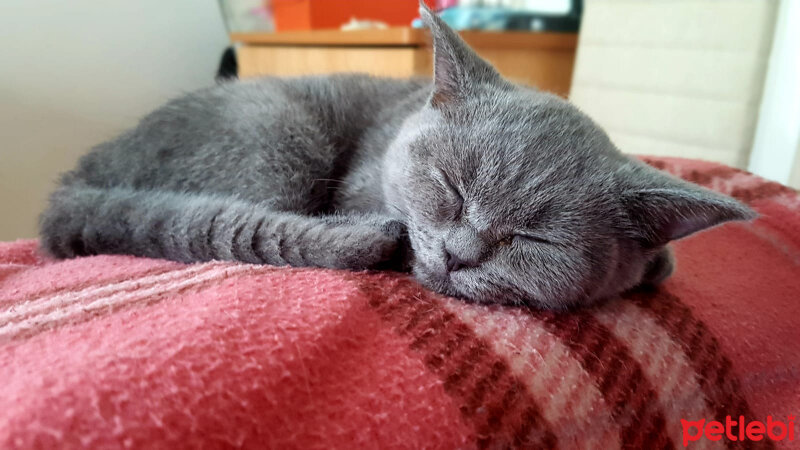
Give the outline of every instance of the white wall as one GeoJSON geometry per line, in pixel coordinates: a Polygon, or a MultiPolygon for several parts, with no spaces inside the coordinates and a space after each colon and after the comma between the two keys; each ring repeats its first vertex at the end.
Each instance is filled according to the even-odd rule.
{"type": "Polygon", "coordinates": [[[788,184],[796,189],[800,189],[800,140],[798,140],[798,144],[795,151],[795,155],[793,167],[789,180],[788,184]]]}
{"type": "Polygon", "coordinates": [[[603,126],[623,152],[642,154],[685,157],[712,160],[743,168],[747,167],[771,44],[777,2],[746,0],[606,0],[586,1],[570,98],[603,126]]]}
{"type": "Polygon", "coordinates": [[[37,217],[58,173],[70,168],[78,157],[94,144],[112,137],[134,124],[142,115],[170,98],[183,92],[212,84],[217,64],[228,40],[215,0],[37,0],[1,0],[0,5],[0,240],[35,236],[37,217]]]}
{"type": "Polygon", "coordinates": [[[800,0],[781,0],[778,13],[759,119],[750,160],[749,170],[766,178],[783,183],[789,183],[796,187],[800,187],[800,181],[791,178],[793,167],[800,168],[800,0]]]}

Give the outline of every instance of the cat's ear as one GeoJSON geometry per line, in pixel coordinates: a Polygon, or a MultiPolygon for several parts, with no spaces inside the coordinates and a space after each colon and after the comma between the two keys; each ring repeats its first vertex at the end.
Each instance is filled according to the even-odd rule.
{"type": "Polygon", "coordinates": [[[632,186],[628,186],[622,194],[622,201],[631,223],[633,235],[647,246],[654,247],[662,246],[669,242],[728,221],[753,219],[757,216],[753,210],[731,198],[690,183],[670,177],[648,168],[646,178],[632,186]]]}
{"type": "Polygon", "coordinates": [[[487,62],[481,58],[440,18],[428,8],[424,1],[420,0],[420,13],[422,21],[430,31],[433,42],[434,91],[431,100],[431,105],[435,107],[457,100],[468,94],[471,87],[477,84],[499,81],[500,77],[496,70],[487,62]]]}

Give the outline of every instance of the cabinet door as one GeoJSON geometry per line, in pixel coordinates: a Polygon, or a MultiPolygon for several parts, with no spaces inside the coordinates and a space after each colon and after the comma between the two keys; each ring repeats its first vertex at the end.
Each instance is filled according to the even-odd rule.
{"type": "Polygon", "coordinates": [[[374,47],[324,47],[302,46],[243,46],[237,50],[240,77],[267,75],[287,76],[343,72],[361,72],[380,76],[407,77],[418,73],[414,68],[420,65],[419,60],[428,56],[426,50],[412,47],[386,48],[374,47]]]}

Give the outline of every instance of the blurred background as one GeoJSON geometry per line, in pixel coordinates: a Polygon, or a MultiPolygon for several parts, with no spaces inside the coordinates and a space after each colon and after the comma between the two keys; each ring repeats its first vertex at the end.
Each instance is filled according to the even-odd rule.
{"type": "MultiPolygon", "coordinates": [[[[3,0],[0,4],[0,35],[3,39],[0,72],[0,240],[36,237],[36,219],[60,172],[70,169],[83,152],[132,126],[149,111],[173,97],[227,78],[355,71],[391,76],[429,75],[431,70],[427,36],[418,27],[417,0],[102,0],[3,0]]],[[[508,77],[569,98],[604,127],[621,150],[628,153],[697,158],[722,162],[794,187],[800,186],[800,1],[792,0],[459,0],[425,0],[479,52],[508,77]]]]}

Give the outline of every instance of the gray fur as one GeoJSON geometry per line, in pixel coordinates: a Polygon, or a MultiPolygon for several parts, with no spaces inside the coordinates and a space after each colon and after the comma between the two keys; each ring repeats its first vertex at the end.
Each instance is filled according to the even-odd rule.
{"type": "Polygon", "coordinates": [[[658,283],[670,275],[673,265],[667,242],[729,220],[752,219],[752,211],[733,200],[660,173],[621,154],[597,125],[563,99],[506,81],[424,6],[421,12],[434,40],[434,81],[385,79],[356,75],[264,79],[224,84],[176,99],[150,114],[134,129],[90,152],[63,178],[40,222],[43,246],[55,256],[66,257],[102,253],[121,253],[191,262],[218,259],[270,264],[355,269],[412,267],[417,279],[432,289],[471,300],[563,308],[608,298],[642,283],[658,283]]]}

